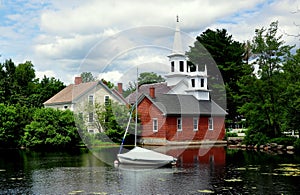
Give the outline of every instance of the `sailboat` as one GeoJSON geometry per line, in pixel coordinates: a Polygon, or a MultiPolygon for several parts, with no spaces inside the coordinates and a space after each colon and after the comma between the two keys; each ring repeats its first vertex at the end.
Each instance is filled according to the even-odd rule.
{"type": "MultiPolygon", "coordinates": [[[[119,154],[117,154],[118,163],[122,164],[140,166],[156,166],[175,165],[177,160],[177,159],[172,156],[167,155],[151,150],[137,146],[137,108],[138,100],[137,102],[138,96],[138,87],[136,87],[136,100],[135,104],[132,108],[130,114],[125,133],[124,134],[122,142],[120,147],[119,154]],[[134,148],[129,151],[125,153],[121,153],[125,138],[126,134],[127,134],[131,119],[132,113],[133,113],[133,109],[135,109],[135,143],[134,148]]],[[[138,69],[137,71],[137,76],[138,74],[138,69]]]]}

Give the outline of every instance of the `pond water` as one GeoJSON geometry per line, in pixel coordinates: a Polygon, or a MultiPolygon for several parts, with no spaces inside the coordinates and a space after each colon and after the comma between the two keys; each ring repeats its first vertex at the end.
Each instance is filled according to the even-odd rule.
{"type": "Polygon", "coordinates": [[[253,151],[231,150],[223,147],[205,147],[203,148],[158,148],[166,153],[178,157],[178,166],[169,168],[148,168],[114,167],[113,162],[117,153],[119,148],[100,148],[90,151],[85,149],[69,152],[37,152],[21,150],[0,150],[0,194],[207,194],[211,193],[220,194],[300,194],[300,156],[293,154],[283,154],[277,155],[264,153],[253,151]]]}

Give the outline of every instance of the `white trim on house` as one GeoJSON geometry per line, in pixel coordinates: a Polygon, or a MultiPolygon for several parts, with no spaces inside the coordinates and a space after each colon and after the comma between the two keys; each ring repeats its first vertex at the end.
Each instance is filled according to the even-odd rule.
{"type": "Polygon", "coordinates": [[[95,102],[94,97],[94,96],[95,95],[92,94],[88,95],[88,101],[89,105],[94,105],[94,100],[95,102]]]}
{"type": "Polygon", "coordinates": [[[93,112],[89,112],[88,115],[88,121],[89,123],[93,123],[94,121],[94,113],[93,112]]]}
{"type": "Polygon", "coordinates": [[[110,96],[108,95],[104,95],[104,104],[105,106],[109,105],[110,96]]]}

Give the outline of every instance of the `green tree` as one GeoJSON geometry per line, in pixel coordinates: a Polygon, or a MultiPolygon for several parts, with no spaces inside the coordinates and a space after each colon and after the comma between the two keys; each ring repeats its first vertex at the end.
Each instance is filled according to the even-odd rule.
{"type": "Polygon", "coordinates": [[[28,124],[30,123],[34,109],[25,107],[26,106],[21,106],[20,104],[12,105],[6,105],[2,103],[0,103],[0,147],[11,148],[15,148],[21,146],[21,139],[24,133],[24,127],[28,124]]]}
{"type": "Polygon", "coordinates": [[[143,72],[142,74],[141,72],[138,78],[138,84],[141,85],[146,84],[157,83],[164,82],[165,80],[162,76],[157,74],[153,72],[143,72]]]}
{"type": "Polygon", "coordinates": [[[83,83],[95,81],[96,79],[91,72],[82,72],[80,76],[81,76],[82,80],[83,83]]]}
{"type": "Polygon", "coordinates": [[[29,97],[34,91],[35,87],[35,71],[33,67],[33,64],[29,61],[24,62],[26,63],[22,63],[17,66],[16,67],[12,80],[14,80],[14,83],[11,83],[14,87],[13,102],[11,103],[20,103],[24,105],[29,102],[28,101],[29,97]]]}
{"type": "Polygon", "coordinates": [[[286,64],[285,62],[283,66],[284,76],[284,80],[286,84],[286,88],[284,92],[282,93],[285,98],[285,106],[283,107],[284,111],[284,119],[282,125],[282,130],[287,131],[295,130],[300,131],[299,120],[300,122],[300,49],[298,49],[294,55],[287,59],[286,64]]]}
{"type": "Polygon", "coordinates": [[[70,110],[60,111],[62,110],[57,110],[50,108],[40,108],[35,111],[33,116],[33,120],[30,124],[26,125],[25,130],[24,136],[22,140],[22,144],[27,147],[32,148],[67,148],[77,146],[80,142],[80,137],[75,126],[74,118],[73,114],[70,110]]]}
{"type": "Polygon", "coordinates": [[[131,82],[131,80],[128,84],[128,88],[127,89],[123,91],[123,96],[126,97],[136,90],[136,83],[135,82],[131,82]]]}
{"type": "Polygon", "coordinates": [[[33,93],[30,96],[29,101],[28,99],[28,104],[34,107],[43,107],[43,103],[49,99],[64,88],[65,88],[65,85],[59,80],[52,77],[51,78],[44,76],[42,80],[40,81],[38,80],[35,85],[35,89],[33,93]]]}
{"type": "Polygon", "coordinates": [[[237,101],[235,97],[241,93],[239,87],[237,83],[243,76],[251,74],[253,70],[250,65],[249,65],[242,60],[245,55],[245,45],[237,41],[233,40],[232,35],[229,35],[225,29],[217,29],[216,31],[209,29],[196,38],[197,40],[187,53],[190,61],[198,64],[204,66],[205,63],[208,67],[208,75],[210,75],[209,82],[209,86],[212,91],[212,95],[219,93],[223,93],[222,90],[220,92],[220,85],[218,81],[216,81],[220,78],[214,78],[217,72],[214,68],[214,62],[216,63],[222,75],[225,86],[226,91],[227,105],[227,110],[229,114],[226,118],[227,118],[227,124],[235,121],[238,115],[237,111],[238,107],[242,105],[242,102],[237,101]]]}
{"type": "Polygon", "coordinates": [[[103,83],[104,84],[111,89],[115,88],[114,87],[114,84],[112,82],[108,81],[106,81],[106,80],[102,78],[101,80],[103,83]]]}
{"type": "Polygon", "coordinates": [[[13,106],[7,106],[2,103],[0,105],[0,146],[3,147],[17,147],[18,143],[18,140],[19,132],[15,132],[19,129],[17,129],[18,125],[16,118],[17,118],[17,112],[15,107],[13,106]]]}
{"type": "MultiPolygon", "coordinates": [[[[114,142],[119,143],[121,142],[125,132],[128,120],[129,120],[129,114],[128,116],[129,111],[128,107],[126,105],[122,105],[116,102],[111,101],[110,103],[106,105],[100,104],[96,104],[95,109],[97,120],[102,125],[100,126],[104,129],[104,133],[114,142]]],[[[132,126],[131,124],[131,128],[132,130],[132,126]]]]}
{"type": "Polygon", "coordinates": [[[1,90],[0,88],[1,94],[1,102],[6,103],[13,103],[14,96],[16,92],[15,85],[15,76],[14,78],[16,67],[13,61],[10,59],[11,60],[7,60],[2,64],[1,65],[1,71],[0,84],[1,90]]]}
{"type": "Polygon", "coordinates": [[[252,45],[252,51],[257,57],[254,64],[258,66],[259,68],[257,75],[247,76],[249,77],[243,77],[243,79],[240,83],[240,87],[242,88],[243,96],[239,97],[244,101],[244,105],[240,108],[240,112],[245,115],[249,126],[253,133],[261,132],[269,137],[276,137],[280,135],[281,131],[281,125],[283,121],[283,113],[285,102],[285,98],[281,93],[286,90],[284,75],[282,68],[282,64],[289,55],[292,47],[284,44],[282,40],[282,36],[277,36],[278,22],[273,22],[268,29],[264,28],[258,29],[255,30],[255,34],[252,45]]]}

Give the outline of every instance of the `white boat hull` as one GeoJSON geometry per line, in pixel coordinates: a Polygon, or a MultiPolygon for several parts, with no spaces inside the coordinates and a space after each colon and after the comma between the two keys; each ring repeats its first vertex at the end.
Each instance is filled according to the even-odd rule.
{"type": "Polygon", "coordinates": [[[150,150],[138,147],[135,147],[135,148],[126,153],[122,154],[118,154],[117,157],[120,164],[140,165],[153,165],[162,166],[175,163],[177,159],[171,156],[163,154],[150,150]]]}

